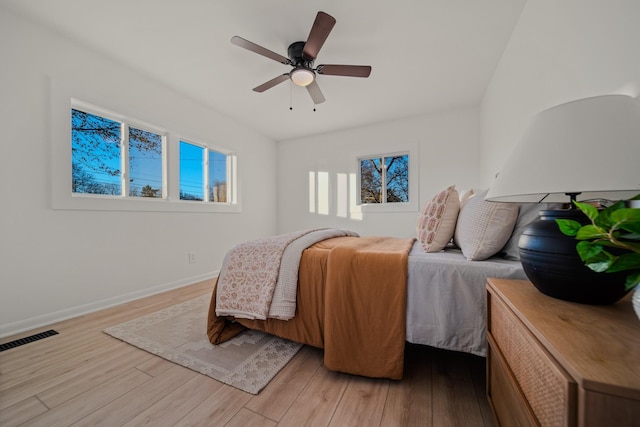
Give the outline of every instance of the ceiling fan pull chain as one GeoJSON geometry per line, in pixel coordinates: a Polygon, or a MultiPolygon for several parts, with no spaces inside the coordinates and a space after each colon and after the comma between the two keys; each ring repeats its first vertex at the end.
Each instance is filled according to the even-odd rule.
{"type": "Polygon", "coordinates": [[[292,111],[293,110],[292,105],[292,85],[290,80],[290,111],[292,111]]]}

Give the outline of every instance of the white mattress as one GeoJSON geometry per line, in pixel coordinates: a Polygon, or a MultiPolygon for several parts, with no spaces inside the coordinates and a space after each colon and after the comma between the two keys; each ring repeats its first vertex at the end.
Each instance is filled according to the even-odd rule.
{"type": "Polygon", "coordinates": [[[482,261],[467,261],[459,249],[449,249],[436,253],[425,253],[419,242],[415,242],[409,255],[408,266],[407,325],[406,340],[412,343],[465,352],[482,356],[486,356],[486,295],[485,286],[487,277],[518,279],[526,279],[520,261],[511,261],[499,258],[492,258],[482,261]]]}

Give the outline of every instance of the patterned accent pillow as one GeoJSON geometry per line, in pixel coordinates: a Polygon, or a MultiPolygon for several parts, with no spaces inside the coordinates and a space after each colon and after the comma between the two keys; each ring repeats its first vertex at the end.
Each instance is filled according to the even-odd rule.
{"type": "Polygon", "coordinates": [[[426,252],[437,252],[442,250],[452,239],[460,207],[460,202],[457,190],[452,185],[440,192],[424,205],[419,216],[417,223],[417,237],[426,252]]]}
{"type": "Polygon", "coordinates": [[[518,203],[489,202],[484,200],[488,190],[485,190],[469,198],[460,211],[454,233],[454,243],[461,248],[464,256],[469,260],[484,260],[498,253],[508,241],[513,231],[518,214],[518,203]]]}

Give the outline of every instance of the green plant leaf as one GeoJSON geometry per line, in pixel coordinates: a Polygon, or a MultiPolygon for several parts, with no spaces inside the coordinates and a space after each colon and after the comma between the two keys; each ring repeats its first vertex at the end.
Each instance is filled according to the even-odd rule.
{"type": "MultiPolygon", "coordinates": [[[[625,239],[620,239],[621,243],[627,246],[625,249],[638,253],[640,253],[640,242],[629,241],[625,239]]],[[[594,241],[604,246],[609,247],[617,248],[621,248],[620,243],[613,243],[607,240],[601,239],[594,241]]]]}
{"type": "Polygon", "coordinates": [[[568,236],[576,236],[577,232],[583,226],[578,222],[573,220],[563,219],[557,219],[555,220],[559,227],[562,233],[568,236]]]}
{"type": "Polygon", "coordinates": [[[636,253],[625,253],[615,258],[606,272],[615,272],[627,270],[640,270],[640,254],[636,253]]]}
{"type": "Polygon", "coordinates": [[[606,231],[600,228],[590,224],[584,226],[579,229],[576,235],[576,239],[581,240],[585,240],[601,238],[605,238],[607,235],[606,231]]]}
{"type": "Polygon", "coordinates": [[[583,262],[598,262],[609,258],[604,253],[603,246],[596,242],[582,241],[577,244],[576,247],[577,252],[583,262]]]}
{"type": "MultiPolygon", "coordinates": [[[[574,202],[575,206],[590,219],[591,224],[583,226],[575,221],[569,220],[556,220],[560,229],[565,235],[572,236],[579,241],[576,246],[576,251],[587,267],[597,272],[630,272],[627,276],[626,287],[627,291],[640,284],[640,208],[627,208],[626,201],[619,201],[608,207],[600,210],[587,203],[574,202]],[[604,248],[615,248],[614,255],[604,248]]],[[[629,200],[640,200],[639,194],[629,200]]]]}
{"type": "Polygon", "coordinates": [[[632,232],[622,232],[618,235],[619,239],[634,241],[640,241],[640,233],[632,232]]]}
{"type": "Polygon", "coordinates": [[[631,222],[640,223],[640,209],[634,208],[621,208],[611,213],[611,217],[614,221],[622,223],[631,222]]]}
{"type": "Polygon", "coordinates": [[[623,208],[616,211],[611,214],[611,219],[617,224],[620,229],[633,233],[640,234],[640,209],[634,208],[623,208]]]}
{"type": "Polygon", "coordinates": [[[618,209],[622,208],[625,206],[624,202],[620,201],[604,209],[600,210],[598,216],[593,220],[593,224],[607,230],[611,229],[615,225],[615,221],[611,217],[613,213],[618,209]]]}
{"type": "Polygon", "coordinates": [[[607,272],[611,266],[611,261],[609,260],[602,260],[604,261],[590,263],[586,263],[586,266],[592,270],[599,273],[607,272]]]}
{"type": "Polygon", "coordinates": [[[626,290],[630,290],[637,286],[640,282],[640,271],[636,272],[628,275],[626,279],[625,288],[626,290]]]}
{"type": "Polygon", "coordinates": [[[574,203],[590,220],[594,221],[598,216],[598,210],[593,206],[591,204],[579,202],[574,202],[574,203]]]}
{"type": "MultiPolygon", "coordinates": [[[[640,236],[640,223],[634,223],[636,222],[632,223],[627,223],[620,225],[620,229],[627,231],[638,236],[640,236]]],[[[640,237],[630,237],[635,240],[640,240],[640,237]]]]}
{"type": "Polygon", "coordinates": [[[615,257],[603,249],[602,245],[595,242],[582,241],[576,247],[578,254],[587,267],[596,272],[606,272],[611,266],[615,259],[615,257]]]}

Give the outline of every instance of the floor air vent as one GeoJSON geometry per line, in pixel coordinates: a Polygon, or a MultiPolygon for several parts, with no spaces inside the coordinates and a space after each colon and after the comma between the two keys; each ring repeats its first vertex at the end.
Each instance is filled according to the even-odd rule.
{"type": "Polygon", "coordinates": [[[2,344],[0,344],[0,352],[7,350],[27,344],[32,342],[37,341],[50,336],[56,335],[59,333],[54,330],[50,330],[33,335],[16,340],[2,344]]]}

